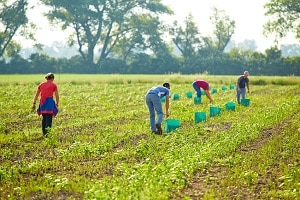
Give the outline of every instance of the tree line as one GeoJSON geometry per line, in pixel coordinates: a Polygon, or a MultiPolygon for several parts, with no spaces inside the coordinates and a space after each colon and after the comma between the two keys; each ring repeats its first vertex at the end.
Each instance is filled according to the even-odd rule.
{"type": "MultiPolygon", "coordinates": [[[[21,44],[16,43],[13,38],[16,32],[22,32],[24,38],[34,40],[34,24],[30,24],[26,15],[28,11],[28,0],[22,0],[12,1],[2,0],[0,4],[0,25],[5,28],[0,34],[0,73],[6,74],[13,73],[43,73],[51,71],[55,73],[96,73],[149,74],[180,73],[185,74],[198,73],[221,74],[239,74],[244,70],[248,70],[254,75],[300,75],[300,56],[283,57],[276,44],[262,53],[252,50],[234,48],[227,52],[225,50],[235,32],[235,22],[223,11],[213,7],[213,14],[210,19],[214,29],[210,36],[203,36],[192,15],[188,15],[182,24],[175,20],[172,25],[167,25],[161,20],[161,16],[174,14],[172,10],[159,1],[132,0],[128,1],[107,0],[101,1],[85,1],[75,4],[67,0],[39,0],[50,9],[45,14],[51,24],[60,24],[63,31],[68,28],[73,30],[68,41],[68,45],[77,47],[79,54],[69,58],[53,58],[42,52],[42,44],[36,44],[37,52],[31,54],[26,60],[20,56],[21,44]]],[[[276,7],[289,8],[277,11],[288,16],[298,14],[290,4],[298,5],[296,0],[287,2],[272,0],[266,6],[268,16],[277,14],[269,10],[276,7]]],[[[276,19],[266,24],[266,34],[274,31],[278,33],[278,37],[283,36],[288,29],[285,24],[284,30],[280,27],[292,17],[286,17],[284,22],[276,19]]]]}

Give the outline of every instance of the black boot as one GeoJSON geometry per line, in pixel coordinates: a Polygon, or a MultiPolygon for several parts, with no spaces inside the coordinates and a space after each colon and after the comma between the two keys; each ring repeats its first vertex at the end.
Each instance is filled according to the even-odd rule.
{"type": "Polygon", "coordinates": [[[156,124],[157,131],[158,132],[156,133],[161,135],[162,133],[162,131],[161,124],[156,124]]]}

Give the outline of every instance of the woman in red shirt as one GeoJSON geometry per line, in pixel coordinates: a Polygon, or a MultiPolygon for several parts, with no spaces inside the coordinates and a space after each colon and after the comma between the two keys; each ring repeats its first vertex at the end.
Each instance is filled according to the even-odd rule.
{"type": "Polygon", "coordinates": [[[59,95],[57,85],[53,82],[54,80],[54,74],[52,73],[47,73],[45,77],[46,81],[39,84],[33,101],[33,109],[35,109],[35,105],[38,98],[40,95],[40,100],[38,109],[37,110],[38,115],[42,115],[42,131],[44,136],[47,137],[47,136],[51,129],[52,125],[52,118],[56,116],[58,112],[59,95]],[[53,94],[55,95],[56,101],[56,103],[53,99],[53,94]]]}

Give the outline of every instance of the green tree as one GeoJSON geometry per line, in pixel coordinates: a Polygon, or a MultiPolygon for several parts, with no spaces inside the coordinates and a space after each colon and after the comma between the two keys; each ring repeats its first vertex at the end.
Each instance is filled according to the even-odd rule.
{"type": "Polygon", "coordinates": [[[216,49],[218,53],[222,53],[232,37],[233,33],[234,35],[235,25],[235,21],[230,19],[228,15],[227,16],[224,10],[218,10],[217,8],[213,8],[213,16],[210,17],[211,21],[215,28],[214,29],[213,34],[215,38],[214,43],[214,49],[216,49]]]}
{"type": "MultiPolygon", "coordinates": [[[[12,42],[13,37],[14,37],[21,27],[25,27],[28,22],[28,17],[27,19],[26,12],[28,3],[27,0],[19,0],[11,2],[12,1],[5,0],[1,0],[0,3],[0,53],[0,57],[3,57],[5,52],[7,48],[9,48],[11,52],[15,53],[16,52],[14,51],[19,50],[19,46],[14,42],[12,42]]],[[[12,55],[7,54],[8,58],[12,55]]]]}
{"type": "Polygon", "coordinates": [[[114,59],[108,58],[101,62],[100,68],[98,72],[102,73],[115,74],[123,74],[127,72],[127,66],[124,60],[114,59]]]}
{"type": "Polygon", "coordinates": [[[286,66],[285,70],[287,75],[293,75],[291,74],[298,76],[300,75],[300,58],[299,56],[297,57],[292,57],[284,58],[286,66]]]}
{"type": "Polygon", "coordinates": [[[296,33],[296,38],[300,39],[300,1],[298,0],[270,0],[269,2],[265,4],[266,11],[265,15],[271,17],[271,18],[264,26],[264,31],[266,35],[269,33],[275,33],[276,37],[276,40],[285,37],[288,32],[292,32],[296,33]]]}
{"type": "Polygon", "coordinates": [[[79,52],[87,64],[92,66],[95,62],[99,64],[115,51],[118,52],[117,47],[120,44],[124,45],[123,50],[131,51],[136,42],[142,42],[143,38],[136,33],[139,31],[141,35],[145,31],[143,30],[137,30],[138,26],[132,26],[132,20],[141,18],[146,15],[154,17],[159,14],[167,13],[171,13],[167,7],[160,3],[160,0],[153,1],[135,0],[126,1],[114,0],[79,0],[75,3],[69,0],[40,0],[52,9],[46,15],[51,22],[60,23],[63,30],[70,28],[75,32],[70,37],[69,45],[78,45],[79,52]],[[99,52],[100,52],[97,60],[95,57],[95,52],[99,52]],[[124,42],[124,38],[126,38],[127,43],[124,42]]]}
{"type": "Polygon", "coordinates": [[[129,73],[138,74],[150,74],[154,69],[149,67],[153,67],[152,64],[152,57],[151,59],[150,55],[143,53],[138,53],[134,55],[133,62],[132,61],[129,67],[129,73]]]}
{"type": "Polygon", "coordinates": [[[9,63],[8,62],[6,67],[7,69],[7,73],[13,73],[13,74],[17,73],[24,74],[28,73],[32,73],[29,62],[25,59],[20,56],[19,54],[15,54],[9,63]]]}
{"type": "Polygon", "coordinates": [[[225,64],[228,60],[226,56],[224,56],[225,48],[229,43],[234,33],[235,25],[235,21],[231,20],[226,14],[223,10],[219,10],[213,7],[213,14],[210,19],[214,27],[212,36],[206,36],[201,38],[202,44],[201,48],[198,50],[197,55],[196,61],[193,61],[194,65],[198,67],[198,71],[205,71],[209,73],[214,72],[221,72],[226,68],[225,64]]]}
{"type": "Polygon", "coordinates": [[[247,63],[249,67],[244,69],[250,71],[251,74],[256,75],[263,75],[264,71],[264,67],[266,66],[266,55],[260,52],[253,51],[250,55],[249,60],[248,59],[247,63]]]}
{"type": "Polygon", "coordinates": [[[56,73],[57,72],[55,69],[57,65],[57,63],[56,59],[48,56],[49,55],[37,53],[34,53],[30,55],[29,60],[34,72],[35,73],[39,73],[52,72],[56,73]]]}
{"type": "Polygon", "coordinates": [[[192,15],[193,14],[189,14],[187,18],[185,19],[184,24],[183,26],[179,25],[178,21],[175,21],[170,29],[170,33],[172,36],[172,41],[173,41],[175,45],[181,53],[185,61],[195,56],[197,51],[203,46],[203,44],[201,40],[201,36],[199,32],[197,24],[193,21],[194,19],[192,15]]]}
{"type": "Polygon", "coordinates": [[[131,34],[124,35],[124,37],[120,39],[118,43],[113,50],[114,56],[121,56],[121,59],[130,63],[133,58],[135,53],[140,52],[147,52],[157,57],[159,56],[170,55],[170,52],[166,44],[163,39],[164,35],[166,29],[160,21],[158,17],[153,17],[149,14],[143,14],[138,16],[133,16],[129,21],[131,29],[132,29],[131,34]]]}
{"type": "Polygon", "coordinates": [[[281,50],[280,50],[275,46],[268,49],[267,48],[265,52],[266,56],[266,67],[265,74],[272,75],[283,75],[283,72],[281,68],[283,63],[283,59],[282,55],[281,50]]]}

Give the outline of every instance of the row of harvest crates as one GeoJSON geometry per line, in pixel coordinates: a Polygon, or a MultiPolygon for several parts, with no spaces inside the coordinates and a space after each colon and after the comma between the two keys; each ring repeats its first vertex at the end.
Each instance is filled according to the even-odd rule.
{"type": "MultiPolygon", "coordinates": [[[[180,95],[176,93],[172,95],[172,100],[178,100],[180,99],[180,95]]],[[[193,93],[190,91],[186,93],[186,97],[188,98],[192,98],[193,97],[193,93]]],[[[200,104],[201,102],[199,98],[198,97],[194,97],[194,100],[195,104],[200,104]]],[[[212,88],[211,90],[211,94],[214,94],[218,92],[218,89],[216,88],[212,88]]],[[[222,86],[221,89],[222,91],[226,91],[227,89],[227,87],[226,86],[222,86]]],[[[235,86],[234,85],[230,85],[229,88],[231,90],[235,88],[235,86]]],[[[205,93],[202,89],[201,91],[201,95],[205,95],[205,93]]],[[[164,102],[165,102],[165,97],[161,98],[161,101],[164,102]]]]}
{"type": "MultiPolygon", "coordinates": [[[[165,122],[165,132],[167,133],[180,127],[180,120],[176,119],[166,119],[165,122]]],[[[195,111],[194,116],[195,123],[206,121],[206,112],[196,112],[195,111]]],[[[221,114],[221,108],[217,106],[210,106],[209,112],[209,116],[212,117],[217,116],[221,114]]],[[[235,111],[235,102],[227,102],[225,105],[225,109],[228,111],[235,111]]],[[[245,106],[249,106],[250,104],[250,99],[246,98],[245,99],[241,99],[241,105],[245,106]]],[[[195,97],[194,99],[194,103],[196,104],[201,103],[201,98],[195,97]]]]}

